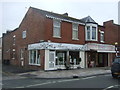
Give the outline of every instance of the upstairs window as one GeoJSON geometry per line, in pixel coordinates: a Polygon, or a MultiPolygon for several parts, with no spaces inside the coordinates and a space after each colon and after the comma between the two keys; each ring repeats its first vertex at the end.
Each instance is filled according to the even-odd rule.
{"type": "Polygon", "coordinates": [[[90,26],[87,26],[87,40],[90,40],[90,26]]]}
{"type": "Polygon", "coordinates": [[[78,24],[72,24],[72,39],[77,40],[78,40],[78,24]]]}
{"type": "Polygon", "coordinates": [[[97,25],[93,24],[87,24],[86,27],[86,40],[89,41],[97,41],[98,38],[96,37],[98,37],[97,34],[98,36],[97,31],[97,25]]]}
{"type": "Polygon", "coordinates": [[[92,27],[92,40],[96,40],[96,27],[92,27]]]}
{"type": "Polygon", "coordinates": [[[53,23],[53,37],[58,37],[58,39],[61,35],[61,33],[60,28],[61,24],[60,20],[55,20],[54,18],[53,23]]]}
{"type": "Polygon", "coordinates": [[[22,34],[22,38],[26,38],[26,31],[23,31],[22,34]]]}
{"type": "Polygon", "coordinates": [[[100,42],[104,42],[104,32],[102,30],[100,33],[100,42]]]}

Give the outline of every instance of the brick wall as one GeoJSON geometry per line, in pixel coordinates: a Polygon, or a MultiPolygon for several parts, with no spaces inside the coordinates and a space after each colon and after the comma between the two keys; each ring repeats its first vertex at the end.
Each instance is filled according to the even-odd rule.
{"type": "Polygon", "coordinates": [[[109,20],[111,21],[104,22],[105,30],[105,41],[107,44],[111,44],[114,45],[116,41],[117,43],[118,41],[118,37],[119,35],[118,30],[118,26],[114,24],[113,20],[109,20]]]}
{"type": "Polygon", "coordinates": [[[84,44],[85,43],[84,39],[85,41],[85,33],[84,26],[83,25],[79,25],[79,30],[78,31],[79,35],[77,36],[79,36],[79,40],[72,40],[72,23],[62,21],[61,24],[61,38],[57,38],[53,37],[53,20],[51,19],[46,18],[45,31],[46,32],[45,35],[45,40],[49,40],[53,42],[64,43],[79,44],[84,44]]]}

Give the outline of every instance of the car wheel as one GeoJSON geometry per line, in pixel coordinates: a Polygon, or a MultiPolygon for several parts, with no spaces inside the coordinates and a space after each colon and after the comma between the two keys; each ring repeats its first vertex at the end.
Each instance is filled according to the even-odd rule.
{"type": "Polygon", "coordinates": [[[113,73],[112,72],[112,77],[115,78],[119,77],[117,76],[119,75],[117,75],[113,73]]]}

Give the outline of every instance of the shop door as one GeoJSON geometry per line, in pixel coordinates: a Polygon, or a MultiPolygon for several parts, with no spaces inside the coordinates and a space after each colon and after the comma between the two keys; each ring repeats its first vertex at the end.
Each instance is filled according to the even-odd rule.
{"type": "Polygon", "coordinates": [[[50,70],[54,70],[55,68],[55,52],[54,51],[50,51],[49,56],[49,68],[50,70]]]}
{"type": "Polygon", "coordinates": [[[99,67],[109,66],[108,65],[108,54],[102,53],[100,54],[99,55],[98,63],[99,67]]]}
{"type": "Polygon", "coordinates": [[[103,55],[101,54],[99,54],[98,62],[98,66],[101,67],[105,66],[104,65],[103,59],[103,55]]]}

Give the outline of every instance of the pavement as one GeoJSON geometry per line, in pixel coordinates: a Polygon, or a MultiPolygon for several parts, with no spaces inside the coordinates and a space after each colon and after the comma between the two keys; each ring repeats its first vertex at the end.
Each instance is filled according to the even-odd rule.
{"type": "Polygon", "coordinates": [[[10,79],[25,78],[33,78],[48,79],[56,79],[60,78],[58,79],[69,78],[77,78],[84,77],[93,76],[100,75],[109,74],[111,73],[110,68],[111,67],[100,67],[90,68],[80,69],[64,70],[47,71],[41,70],[37,71],[29,70],[24,70],[23,68],[21,69],[22,68],[19,69],[14,67],[13,66],[10,70],[6,68],[10,67],[12,66],[5,66],[2,72],[3,72],[3,80],[10,79]],[[8,71],[5,71],[6,70],[8,71]]]}
{"type": "Polygon", "coordinates": [[[60,78],[58,79],[62,78],[60,79],[66,78],[64,79],[69,78],[77,78],[84,77],[93,76],[106,74],[110,74],[111,73],[110,68],[110,67],[101,67],[97,68],[93,68],[81,69],[67,70],[63,70],[49,71],[44,71],[40,70],[42,71],[37,71],[24,73],[18,74],[18,75],[26,77],[37,78],[49,79],[52,78],[50,79],[55,79],[56,77],[56,79],[60,78]]]}

